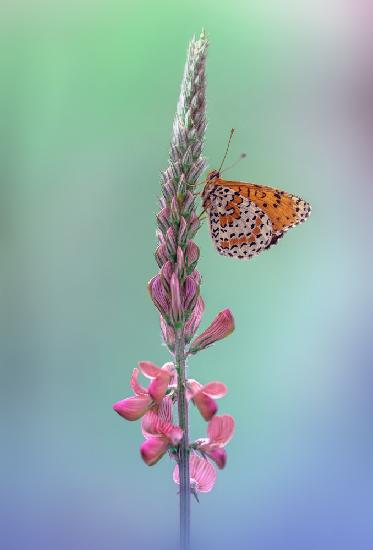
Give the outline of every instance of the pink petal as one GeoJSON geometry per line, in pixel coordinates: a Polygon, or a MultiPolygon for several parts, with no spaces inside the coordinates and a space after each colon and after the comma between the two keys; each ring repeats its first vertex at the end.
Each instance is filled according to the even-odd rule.
{"type": "Polygon", "coordinates": [[[183,315],[183,309],[181,301],[181,291],[178,276],[173,272],[171,279],[170,285],[171,295],[171,316],[173,321],[176,325],[182,321],[183,315]]]}
{"type": "Polygon", "coordinates": [[[150,411],[143,417],[141,426],[144,437],[148,439],[154,436],[163,436],[167,438],[169,442],[175,445],[181,441],[183,434],[183,430],[172,423],[172,400],[166,396],[159,407],[157,412],[154,410],[150,411]]]}
{"type": "Polygon", "coordinates": [[[200,221],[197,215],[193,212],[192,212],[189,218],[188,223],[188,238],[191,239],[193,238],[196,232],[200,226],[200,221]]]}
{"type": "Polygon", "coordinates": [[[176,255],[177,260],[176,262],[178,276],[181,280],[184,275],[185,269],[185,263],[184,254],[182,248],[178,245],[177,252],[177,257],[176,255]]]}
{"type": "Polygon", "coordinates": [[[173,419],[173,403],[171,398],[167,396],[165,396],[161,402],[158,408],[157,414],[158,416],[162,421],[172,423],[173,419]]]}
{"type": "Polygon", "coordinates": [[[186,342],[189,343],[189,342],[197,331],[200,324],[203,313],[205,308],[204,301],[200,295],[197,299],[196,304],[194,308],[192,313],[187,321],[186,320],[184,331],[186,342]]]}
{"type": "Polygon", "coordinates": [[[143,386],[138,383],[138,378],[139,370],[136,368],[134,368],[131,378],[130,383],[131,387],[133,391],[136,395],[148,395],[147,391],[143,386]]]}
{"type": "Polygon", "coordinates": [[[160,367],[157,366],[151,362],[146,361],[142,361],[138,363],[141,370],[145,377],[152,379],[157,378],[161,370],[160,367]]]}
{"type": "Polygon", "coordinates": [[[169,442],[167,438],[163,437],[151,437],[141,444],[140,451],[141,455],[144,461],[147,465],[151,466],[157,463],[160,459],[166,452],[168,448],[169,442]]]}
{"type": "Polygon", "coordinates": [[[158,415],[152,410],[151,410],[144,415],[141,422],[141,427],[143,435],[147,440],[155,435],[159,435],[157,429],[158,415]]]}
{"type": "Polygon", "coordinates": [[[120,415],[126,419],[131,421],[136,420],[142,417],[149,409],[152,406],[153,402],[152,398],[148,395],[135,396],[122,400],[118,402],[113,405],[113,409],[120,415]]]}
{"type": "Polygon", "coordinates": [[[202,391],[200,391],[193,396],[193,400],[199,411],[204,419],[208,421],[212,418],[217,411],[218,408],[216,403],[212,398],[202,391]]]}
{"type": "Polygon", "coordinates": [[[211,397],[215,398],[215,399],[223,397],[227,392],[227,388],[224,383],[214,381],[207,384],[207,385],[203,386],[202,390],[203,392],[211,397]]]}
{"type": "Polygon", "coordinates": [[[191,275],[191,276],[195,282],[197,286],[200,286],[201,280],[201,274],[196,270],[194,270],[191,275]]]}
{"type": "Polygon", "coordinates": [[[227,455],[225,450],[221,448],[217,448],[209,451],[206,451],[207,456],[215,462],[219,469],[223,469],[225,467],[227,460],[227,455]]]}
{"type": "Polygon", "coordinates": [[[166,245],[169,255],[173,256],[176,252],[177,245],[176,241],[175,234],[172,227],[169,227],[166,233],[166,245]]]}
{"type": "Polygon", "coordinates": [[[174,329],[170,326],[169,326],[161,314],[160,317],[160,323],[162,335],[164,341],[171,351],[174,351],[175,341],[175,334],[174,329]]]}
{"type": "MultiPolygon", "coordinates": [[[[178,239],[179,244],[180,243],[183,243],[186,234],[187,226],[185,219],[182,215],[180,218],[179,226],[178,239]]],[[[195,199],[191,193],[192,199],[193,200],[195,199]]],[[[184,201],[184,211],[185,209],[185,199],[184,201]]]]}
{"type": "Polygon", "coordinates": [[[193,241],[189,240],[187,243],[186,250],[186,254],[185,254],[187,265],[190,270],[194,267],[197,262],[199,258],[200,252],[198,247],[193,241]]]}
{"type": "Polygon", "coordinates": [[[170,385],[172,386],[177,385],[177,371],[175,367],[173,362],[166,362],[162,367],[162,369],[167,371],[170,375],[169,387],[170,385]]]}
{"type": "Polygon", "coordinates": [[[160,271],[161,279],[166,292],[169,293],[170,291],[170,282],[173,271],[173,264],[169,261],[167,261],[162,267],[160,271]]]}
{"type": "Polygon", "coordinates": [[[168,386],[172,376],[170,372],[166,370],[159,369],[159,374],[158,372],[157,378],[153,379],[148,388],[149,395],[153,398],[156,403],[160,403],[164,396],[168,388],[168,386]]]}
{"type": "Polygon", "coordinates": [[[188,379],[186,383],[186,395],[188,400],[192,399],[194,395],[200,391],[203,387],[200,383],[193,379],[188,379]]]}
{"type": "Polygon", "coordinates": [[[165,233],[167,230],[170,224],[169,223],[169,219],[170,211],[168,207],[166,207],[161,209],[158,213],[156,217],[158,222],[158,225],[163,232],[165,233]]]}
{"type": "MultiPolygon", "coordinates": [[[[195,198],[193,194],[189,191],[187,191],[184,198],[183,207],[183,212],[187,214],[189,214],[191,211],[194,205],[195,198]]],[[[180,237],[180,233],[179,236],[179,240],[181,240],[180,237]]]]}
{"type": "Polygon", "coordinates": [[[192,310],[196,302],[198,295],[199,289],[194,277],[192,275],[188,275],[185,280],[183,287],[183,292],[184,300],[183,306],[185,310],[192,310]]]}
{"type": "Polygon", "coordinates": [[[160,425],[161,431],[161,433],[174,445],[178,444],[181,440],[183,436],[183,430],[179,427],[170,423],[163,422],[161,426],[160,425]]]}
{"type": "Polygon", "coordinates": [[[195,484],[195,489],[199,492],[207,492],[211,491],[216,481],[217,474],[214,468],[211,463],[206,460],[199,457],[194,454],[190,455],[190,473],[191,485],[195,484]]]}
{"type": "Polygon", "coordinates": [[[144,437],[148,438],[152,436],[162,434],[163,426],[172,426],[172,411],[173,407],[171,398],[165,397],[157,408],[154,408],[145,415],[142,420],[141,426],[144,437]]]}
{"type": "MultiPolygon", "coordinates": [[[[160,244],[157,248],[155,253],[155,257],[158,265],[161,268],[164,263],[167,262],[168,258],[167,252],[165,244],[160,244]]],[[[149,292],[151,292],[150,283],[148,285],[149,292]]]]}
{"type": "MultiPolygon", "coordinates": [[[[211,491],[216,481],[216,471],[210,462],[191,453],[189,461],[190,471],[190,479],[191,489],[200,492],[207,492],[211,491]]],[[[176,465],[173,472],[173,479],[176,484],[180,484],[179,467],[180,466],[176,465]]]]}
{"type": "Polygon", "coordinates": [[[173,480],[176,484],[180,485],[179,469],[179,465],[177,463],[173,471],[173,480]]]}
{"type": "Polygon", "coordinates": [[[203,349],[219,340],[225,338],[234,331],[234,321],[233,316],[229,309],[225,309],[219,313],[207,329],[192,342],[189,352],[193,354],[203,349]]]}
{"type": "Polygon", "coordinates": [[[225,446],[229,442],[233,435],[234,429],[234,420],[232,416],[228,415],[223,415],[221,416],[216,416],[209,422],[207,431],[209,439],[211,443],[216,444],[220,446],[225,446]]]}

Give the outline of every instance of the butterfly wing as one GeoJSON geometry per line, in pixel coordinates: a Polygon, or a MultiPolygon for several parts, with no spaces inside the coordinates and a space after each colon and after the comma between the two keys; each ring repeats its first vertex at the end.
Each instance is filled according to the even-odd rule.
{"type": "Polygon", "coordinates": [[[213,242],[219,254],[240,259],[248,259],[259,254],[269,246],[273,238],[272,225],[268,215],[249,199],[230,187],[215,184],[206,186],[204,193],[204,207],[209,215],[210,231],[213,242]]]}
{"type": "Polygon", "coordinates": [[[272,241],[269,246],[276,243],[278,239],[282,237],[287,230],[305,221],[309,216],[311,212],[311,205],[299,197],[275,188],[249,183],[219,180],[234,192],[238,192],[243,196],[254,202],[262,211],[266,213],[272,223],[273,237],[272,241]]]}

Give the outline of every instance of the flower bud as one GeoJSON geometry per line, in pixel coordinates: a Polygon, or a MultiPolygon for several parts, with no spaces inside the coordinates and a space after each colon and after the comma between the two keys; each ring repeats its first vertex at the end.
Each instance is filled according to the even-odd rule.
{"type": "Polygon", "coordinates": [[[170,225],[169,221],[170,217],[170,210],[167,206],[166,208],[162,208],[158,213],[156,217],[158,226],[162,232],[162,233],[166,233],[170,225]]]}
{"type": "Polygon", "coordinates": [[[192,239],[196,233],[200,226],[200,221],[197,215],[193,212],[192,212],[189,219],[188,226],[187,239],[192,239]]]}
{"type": "MultiPolygon", "coordinates": [[[[195,182],[198,178],[203,170],[205,166],[205,160],[203,159],[199,159],[195,162],[194,162],[189,170],[188,177],[188,181],[195,182]]],[[[199,156],[198,152],[194,150],[194,155],[195,157],[199,156]]]]}
{"type": "Polygon", "coordinates": [[[172,262],[168,261],[162,266],[162,267],[160,271],[161,280],[164,288],[168,296],[170,293],[170,282],[173,271],[173,266],[172,262]]]}
{"type": "Polygon", "coordinates": [[[179,206],[178,201],[176,196],[174,196],[171,201],[170,210],[170,220],[172,224],[176,224],[179,220],[180,215],[179,210],[179,206]]]}
{"type": "Polygon", "coordinates": [[[167,202],[170,203],[175,194],[174,186],[173,185],[172,180],[169,180],[163,187],[163,194],[167,202]]]}
{"type": "Polygon", "coordinates": [[[183,215],[187,216],[188,218],[194,206],[194,201],[195,201],[193,193],[190,192],[192,191],[187,191],[185,195],[185,197],[182,210],[183,215]]]}
{"type": "Polygon", "coordinates": [[[160,244],[157,248],[155,252],[155,258],[157,262],[157,263],[160,268],[167,262],[168,258],[166,246],[164,244],[160,244]]]}
{"type": "Polygon", "coordinates": [[[180,246],[178,246],[177,251],[176,261],[176,265],[177,273],[179,280],[183,281],[185,274],[185,266],[184,255],[182,250],[180,246]]]}
{"type": "Polygon", "coordinates": [[[156,306],[165,319],[169,319],[170,309],[170,301],[168,296],[165,290],[161,280],[161,276],[158,274],[149,281],[148,285],[148,289],[153,302],[156,306]]]}
{"type": "Polygon", "coordinates": [[[186,239],[187,225],[187,224],[184,217],[182,216],[180,219],[179,225],[178,240],[179,243],[182,247],[184,244],[186,239]]]}
{"type": "Polygon", "coordinates": [[[188,239],[185,253],[186,263],[186,267],[189,275],[194,269],[198,261],[200,253],[198,246],[192,241],[188,239]]]}
{"type": "Polygon", "coordinates": [[[183,318],[183,309],[181,301],[180,284],[177,276],[174,272],[171,278],[170,289],[171,287],[171,318],[176,327],[180,326],[182,322],[183,318]]]}
{"type": "Polygon", "coordinates": [[[175,256],[176,252],[176,249],[177,245],[174,232],[172,228],[171,227],[167,230],[166,237],[166,245],[169,256],[175,256]]]}
{"type": "Polygon", "coordinates": [[[183,291],[184,301],[183,303],[184,309],[189,314],[191,313],[198,297],[199,292],[199,288],[196,283],[194,278],[192,275],[188,275],[185,280],[183,287],[183,291]]]}
{"type": "Polygon", "coordinates": [[[188,344],[198,329],[205,307],[204,302],[201,296],[198,296],[195,306],[189,318],[185,324],[184,330],[185,340],[188,344]]]}
{"type": "Polygon", "coordinates": [[[177,193],[179,197],[184,197],[184,196],[186,192],[187,184],[186,182],[184,173],[182,173],[179,180],[177,189],[177,193]]]}

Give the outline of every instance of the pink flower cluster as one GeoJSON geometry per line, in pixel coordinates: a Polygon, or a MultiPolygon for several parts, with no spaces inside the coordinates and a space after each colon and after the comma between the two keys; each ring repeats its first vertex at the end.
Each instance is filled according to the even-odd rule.
{"type": "MultiPolygon", "coordinates": [[[[147,465],[151,466],[155,464],[167,453],[177,461],[179,444],[183,436],[183,430],[173,422],[173,409],[178,397],[178,376],[174,363],[170,362],[164,364],[161,368],[150,362],[142,361],[133,371],[130,383],[134,395],[118,402],[113,405],[114,410],[125,419],[131,421],[142,418],[141,427],[145,439],[140,448],[141,457],[147,465]],[[143,387],[138,381],[139,371],[150,380],[148,387],[143,387]]],[[[198,492],[209,492],[216,482],[216,472],[212,462],[220,469],[224,468],[227,458],[225,447],[233,435],[234,421],[230,415],[216,416],[218,408],[216,400],[226,395],[227,389],[223,383],[214,381],[204,385],[193,379],[186,379],[186,398],[195,405],[204,419],[208,422],[207,431],[207,438],[197,440],[190,444],[190,482],[191,490],[196,496],[198,492]]],[[[223,310],[215,319],[208,328],[189,345],[189,354],[195,353],[231,333],[234,328],[233,318],[229,310],[223,310]]],[[[189,330],[190,335],[196,331],[204,308],[202,298],[197,299],[199,306],[194,308],[189,330]]],[[[172,342],[172,335],[165,324],[161,325],[164,338],[172,342]]],[[[173,474],[174,481],[179,484],[179,467],[176,463],[173,474]]]]}

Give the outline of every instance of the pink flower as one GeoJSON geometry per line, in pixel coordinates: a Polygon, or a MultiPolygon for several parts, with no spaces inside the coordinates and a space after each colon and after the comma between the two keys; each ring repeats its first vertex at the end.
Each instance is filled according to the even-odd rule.
{"type": "Polygon", "coordinates": [[[126,419],[132,421],[140,418],[153,407],[160,404],[167,390],[170,381],[173,375],[172,370],[174,364],[166,363],[161,369],[152,363],[143,361],[139,363],[139,367],[144,375],[152,380],[147,389],[138,383],[138,379],[139,369],[135,368],[131,377],[130,384],[135,396],[119,401],[113,405],[113,409],[120,415],[126,419]]]}
{"type": "Polygon", "coordinates": [[[165,454],[168,449],[169,445],[177,445],[183,437],[183,430],[177,426],[172,424],[172,401],[169,397],[165,397],[162,402],[157,413],[150,411],[143,417],[142,424],[142,431],[146,441],[141,445],[140,450],[141,455],[146,464],[150,466],[155,464],[165,454]]]}
{"type": "Polygon", "coordinates": [[[189,351],[190,354],[194,354],[219,340],[225,338],[234,331],[234,319],[232,314],[229,309],[225,309],[218,314],[207,329],[194,340],[191,345],[189,351]]]}
{"type": "MultiPolygon", "coordinates": [[[[217,475],[215,470],[211,463],[207,460],[199,457],[195,454],[191,454],[189,459],[190,477],[190,481],[191,491],[195,494],[198,492],[210,492],[215,484],[217,475]]],[[[173,479],[176,484],[180,485],[179,472],[179,466],[176,464],[173,474],[173,479]]]]}
{"type": "Polygon", "coordinates": [[[224,415],[220,416],[215,416],[208,424],[208,438],[195,441],[195,448],[205,454],[215,462],[220,469],[225,467],[227,459],[227,455],[224,448],[233,436],[234,428],[234,420],[232,416],[228,415],[224,415]]]}
{"type": "Polygon", "coordinates": [[[214,381],[209,383],[204,386],[195,380],[189,379],[187,382],[187,397],[192,400],[197,407],[203,418],[208,421],[214,416],[218,408],[214,399],[221,398],[226,394],[227,390],[226,386],[223,383],[214,381]]]}

